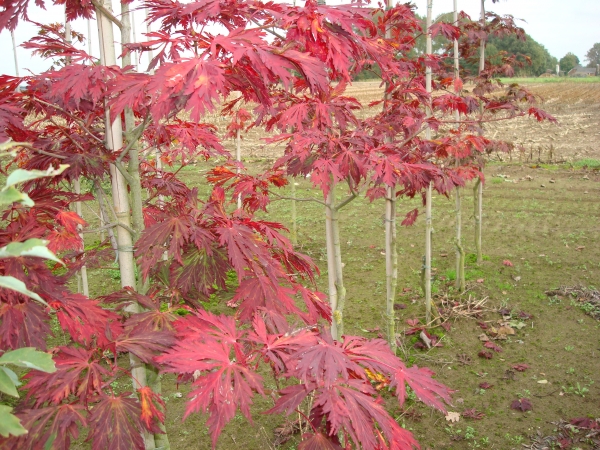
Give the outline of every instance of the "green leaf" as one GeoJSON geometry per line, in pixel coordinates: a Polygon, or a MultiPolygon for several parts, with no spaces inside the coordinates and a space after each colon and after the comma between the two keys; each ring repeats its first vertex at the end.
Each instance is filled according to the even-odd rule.
{"type": "Polygon", "coordinates": [[[33,256],[52,260],[63,264],[61,260],[59,259],[46,247],[47,241],[39,239],[29,239],[24,242],[13,242],[4,247],[0,248],[0,258],[26,256],[33,256]]]}
{"type": "Polygon", "coordinates": [[[33,292],[28,290],[25,284],[21,281],[11,276],[0,276],[0,287],[11,289],[32,298],[45,305],[47,304],[39,295],[33,292]]]}
{"type": "Polygon", "coordinates": [[[6,181],[6,186],[8,187],[20,183],[40,178],[46,177],[50,177],[55,176],[63,172],[70,165],[60,165],[58,169],[49,168],[45,171],[37,170],[32,170],[18,169],[11,173],[8,177],[6,181]]]}
{"type": "Polygon", "coordinates": [[[10,435],[19,436],[27,434],[27,430],[21,425],[19,419],[15,415],[11,414],[12,408],[8,406],[0,404],[0,435],[6,438],[10,435]]]}
{"type": "Polygon", "coordinates": [[[16,147],[22,144],[19,142],[14,142],[9,140],[3,143],[0,143],[0,156],[8,156],[6,155],[16,156],[16,150],[13,149],[13,147],[16,147]]]}
{"type": "Polygon", "coordinates": [[[39,351],[32,347],[25,347],[15,350],[9,351],[0,356],[0,364],[13,364],[20,367],[29,368],[51,373],[56,371],[56,368],[50,354],[39,351]]]}
{"type": "Polygon", "coordinates": [[[20,202],[28,206],[33,206],[34,202],[30,199],[28,195],[20,192],[14,187],[10,186],[11,187],[6,187],[0,191],[0,205],[6,205],[11,204],[14,202],[20,202]]]}
{"type": "Polygon", "coordinates": [[[0,367],[0,391],[5,393],[14,397],[19,397],[16,387],[18,382],[18,378],[14,372],[8,368],[4,367],[0,367]]]}

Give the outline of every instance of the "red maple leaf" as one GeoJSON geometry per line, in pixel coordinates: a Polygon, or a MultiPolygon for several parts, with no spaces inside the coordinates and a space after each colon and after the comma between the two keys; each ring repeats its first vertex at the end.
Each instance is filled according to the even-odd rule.
{"type": "Polygon", "coordinates": [[[166,406],[160,395],[153,392],[151,388],[146,386],[141,388],[137,391],[140,398],[141,414],[140,418],[141,420],[149,431],[160,434],[164,433],[158,424],[164,424],[166,406]]]}
{"type": "Polygon", "coordinates": [[[114,344],[118,352],[131,352],[143,361],[147,363],[151,363],[154,357],[172,346],[175,340],[172,332],[166,331],[143,331],[139,329],[135,329],[126,336],[121,336],[114,340],[114,344]]]}
{"type": "Polygon", "coordinates": [[[480,412],[473,408],[474,409],[468,409],[462,412],[461,414],[464,418],[468,418],[476,420],[480,420],[484,418],[485,417],[484,413],[480,412]]]}
{"type": "Polygon", "coordinates": [[[141,432],[143,425],[141,418],[141,407],[137,399],[130,398],[129,393],[125,393],[118,396],[105,396],[94,406],[89,417],[89,427],[90,431],[86,441],[91,442],[93,450],[111,449],[122,450],[144,449],[145,447],[141,432]]]}
{"type": "Polygon", "coordinates": [[[25,409],[16,413],[22,424],[28,431],[26,435],[17,438],[13,437],[7,440],[0,438],[0,445],[4,448],[15,450],[26,448],[46,448],[49,444],[53,448],[66,450],[71,448],[72,440],[77,440],[79,436],[79,428],[88,426],[84,413],[84,406],[73,403],[53,405],[37,409],[25,409]]]}
{"type": "Polygon", "coordinates": [[[511,404],[511,409],[519,410],[523,412],[532,410],[532,406],[531,401],[527,398],[519,398],[521,399],[514,400],[511,404]]]}
{"type": "Polygon", "coordinates": [[[499,353],[503,351],[503,350],[501,347],[494,343],[490,341],[488,341],[483,344],[484,346],[485,347],[494,350],[494,351],[499,353]]]}
{"type": "Polygon", "coordinates": [[[494,386],[486,382],[483,382],[479,384],[479,387],[482,389],[489,389],[493,387],[494,386]]]}
{"type": "Polygon", "coordinates": [[[207,422],[215,444],[222,429],[234,416],[238,408],[251,421],[250,408],[254,392],[263,393],[261,376],[250,367],[238,341],[241,337],[240,332],[236,330],[235,321],[231,318],[223,316],[218,317],[206,312],[180,319],[178,326],[181,339],[172,348],[156,359],[159,363],[164,364],[167,372],[194,374],[193,385],[195,389],[189,394],[191,399],[186,409],[185,418],[193,412],[204,411],[210,413],[207,422]]]}
{"type": "Polygon", "coordinates": [[[112,369],[104,365],[97,349],[89,350],[83,348],[59,347],[53,358],[57,368],[56,372],[49,373],[32,370],[25,376],[28,380],[28,398],[33,398],[37,407],[47,402],[58,404],[72,395],[79,397],[80,401],[85,404],[96,395],[101,394],[106,382],[112,379],[115,375],[112,369]]]}
{"type": "Polygon", "coordinates": [[[512,366],[513,369],[519,371],[519,372],[523,372],[528,369],[530,368],[527,364],[521,363],[523,364],[516,364],[512,366]]]}
{"type": "Polygon", "coordinates": [[[451,399],[451,391],[445,386],[432,378],[433,372],[426,368],[420,368],[416,365],[408,368],[399,360],[399,367],[393,372],[391,377],[392,381],[390,385],[391,389],[395,387],[400,406],[404,404],[406,394],[405,383],[409,385],[419,399],[429,406],[437,409],[445,413],[446,409],[444,403],[450,403],[451,399]]]}
{"type": "Polygon", "coordinates": [[[491,359],[493,358],[493,354],[491,352],[485,351],[480,351],[478,354],[479,357],[486,359],[491,359]]]}

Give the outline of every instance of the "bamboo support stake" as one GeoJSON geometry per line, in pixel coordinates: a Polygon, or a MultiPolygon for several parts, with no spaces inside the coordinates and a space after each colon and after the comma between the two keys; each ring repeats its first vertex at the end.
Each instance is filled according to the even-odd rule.
{"type": "MultiPolygon", "coordinates": [[[[425,258],[424,277],[425,275],[425,295],[426,317],[426,323],[430,324],[431,318],[431,308],[432,304],[431,293],[431,268],[432,238],[432,184],[430,183],[427,189],[426,196],[426,215],[425,258]]],[[[432,10],[432,0],[427,0],[426,44],[426,52],[429,56],[432,52],[432,44],[430,28],[431,28],[432,10]]],[[[432,93],[432,76],[431,67],[426,67],[426,92],[432,93]]],[[[428,126],[426,129],[426,139],[431,140],[431,131],[428,126]]],[[[431,116],[431,106],[427,105],[427,116],[431,116]]]]}
{"type": "MultiPolygon", "coordinates": [[[[126,182],[124,176],[113,163],[110,168],[114,210],[119,225],[116,231],[117,236],[118,256],[122,287],[137,287],[133,254],[133,237],[127,229],[131,229],[129,201],[126,182]]],[[[111,66],[116,65],[116,59],[112,21],[103,11],[112,9],[110,0],[104,0],[104,4],[96,8],[96,14],[98,27],[101,61],[103,65],[111,66]]],[[[120,116],[111,123],[108,107],[105,113],[106,133],[106,143],[109,150],[118,151],[123,147],[123,133],[120,116]]],[[[131,373],[134,391],[147,385],[146,369],[144,364],[134,355],[130,353],[131,373]]],[[[150,450],[156,448],[153,434],[143,430],[142,434],[146,449],[150,450]]]]}

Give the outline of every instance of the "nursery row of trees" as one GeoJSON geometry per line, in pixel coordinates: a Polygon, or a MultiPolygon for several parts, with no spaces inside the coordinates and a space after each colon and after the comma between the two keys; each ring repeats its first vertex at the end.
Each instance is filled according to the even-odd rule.
{"type": "MultiPolygon", "coordinates": [[[[255,395],[271,395],[275,404],[267,413],[303,413],[311,429],[302,438],[301,448],[409,449],[417,445],[411,433],[399,426],[382,405],[381,396],[394,395],[402,406],[408,384],[423,403],[443,411],[451,393],[426,368],[408,367],[395,355],[395,319],[393,311],[397,276],[396,198],[423,196],[430,238],[432,189],[446,196],[475,178],[478,202],[483,188],[483,154],[506,145],[483,136],[484,123],[532,114],[538,120],[551,118],[533,105],[535,97],[517,85],[502,87],[494,77],[511,73],[519,62],[513,55],[501,55],[498,65],[483,65],[485,43],[489,36],[522,33],[509,18],[483,12],[480,22],[437,23],[423,30],[409,5],[389,5],[384,11],[353,4],[331,7],[310,0],[302,7],[248,0],[199,1],[145,0],[142,5],[153,28],[144,42],[131,43],[130,4],[124,1],[115,13],[109,0],[86,3],[66,2],[66,20],[96,17],[101,48],[100,62],[71,42],[76,33],[63,25],[41,25],[41,33],[24,45],[33,52],[58,61],[58,69],[26,77],[0,76],[0,141],[12,141],[3,170],[14,178],[6,187],[12,194],[17,181],[23,193],[8,199],[0,235],[1,275],[15,281],[0,290],[0,391],[15,396],[19,378],[2,364],[14,362],[9,351],[32,347],[46,351],[52,322],[62,329],[65,341],[50,349],[56,367],[44,360],[25,373],[15,410],[1,406],[1,446],[8,448],[68,448],[74,440],[86,438],[94,449],[169,448],[160,373],[173,373],[192,387],[185,416],[204,411],[214,443],[238,410],[251,420],[255,395]],[[359,195],[385,202],[388,341],[343,335],[345,301],[339,211],[359,195]],[[297,252],[280,224],[254,218],[255,212],[268,209],[271,191],[307,174],[322,194],[327,248],[328,296],[316,291],[314,276],[319,270],[309,258],[297,252]],[[286,151],[266,172],[254,176],[222,146],[223,135],[237,136],[249,127],[261,128],[286,151]],[[70,291],[69,279],[117,258],[123,288],[99,298],[70,291]],[[356,113],[363,105],[343,92],[356,73],[378,66],[385,89],[377,115],[361,119],[356,113]],[[169,165],[225,157],[225,163],[209,171],[210,196],[199,199],[198,190],[183,183],[169,165]],[[205,312],[202,303],[224,289],[230,272],[238,278],[228,316],[205,312]],[[88,230],[76,204],[98,201],[102,223],[100,229],[88,230]],[[81,231],[108,231],[106,243],[94,249],[85,249],[81,231]],[[469,77],[456,66],[451,54],[464,60],[480,56],[479,72],[469,77]],[[436,56],[431,50],[431,38],[438,35],[455,42],[450,53],[436,56]],[[231,119],[227,132],[203,121],[213,111],[231,119]],[[147,72],[134,72],[130,58],[152,53],[147,72]],[[415,38],[424,32],[429,38],[426,53],[414,55],[415,38]],[[131,376],[132,392],[115,391],[113,381],[131,376]],[[123,42],[124,53],[118,66],[114,40],[123,42]],[[336,187],[346,192],[346,199],[336,200],[336,187]],[[268,379],[275,379],[277,390],[266,389],[268,379]],[[45,261],[59,255],[64,265],[45,261]],[[42,239],[53,253],[42,253],[42,239]],[[82,179],[90,189],[81,193],[82,179]]],[[[13,29],[27,17],[28,0],[6,1],[0,14],[0,29],[13,29]]],[[[461,232],[457,233],[457,265],[464,264],[461,232]]],[[[430,274],[431,247],[425,255],[424,274],[430,274]]],[[[419,210],[407,213],[403,225],[415,222],[419,210]]],[[[481,225],[481,203],[474,214],[481,225]]]]}

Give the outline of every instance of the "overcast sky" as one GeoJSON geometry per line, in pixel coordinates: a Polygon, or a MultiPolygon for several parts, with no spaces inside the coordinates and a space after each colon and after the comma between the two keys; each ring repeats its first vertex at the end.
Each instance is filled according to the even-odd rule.
{"type": "MultiPolygon", "coordinates": [[[[583,64],[586,52],[595,43],[600,41],[600,0],[501,0],[497,3],[487,0],[486,8],[500,14],[510,14],[525,22],[519,22],[528,34],[547,48],[550,53],[560,59],[568,52],[574,52],[583,64]]],[[[0,73],[14,75],[15,67],[12,50],[11,34],[3,30],[0,34],[0,46],[2,53],[0,60],[0,73]]],[[[18,47],[17,53],[20,75],[27,74],[27,69],[37,73],[47,69],[49,64],[39,58],[33,58],[27,50],[18,47]]],[[[32,19],[44,23],[59,22],[63,20],[63,7],[55,7],[49,6],[47,11],[32,7],[30,14],[32,19]]],[[[14,34],[17,46],[36,34],[36,29],[30,24],[20,23],[14,34]]],[[[480,0],[458,0],[458,9],[464,11],[474,19],[479,18],[480,0]]],[[[433,0],[433,17],[452,10],[453,0],[433,0]]],[[[137,39],[141,40],[145,27],[142,23],[142,13],[138,12],[135,18],[137,39]]],[[[92,53],[98,57],[96,22],[92,20],[92,53]]],[[[88,28],[86,21],[79,21],[73,24],[73,28],[87,36],[88,28]]],[[[426,15],[426,0],[412,0],[418,7],[418,14],[426,15]]],[[[341,0],[329,0],[328,4],[341,3],[341,0]]]]}

